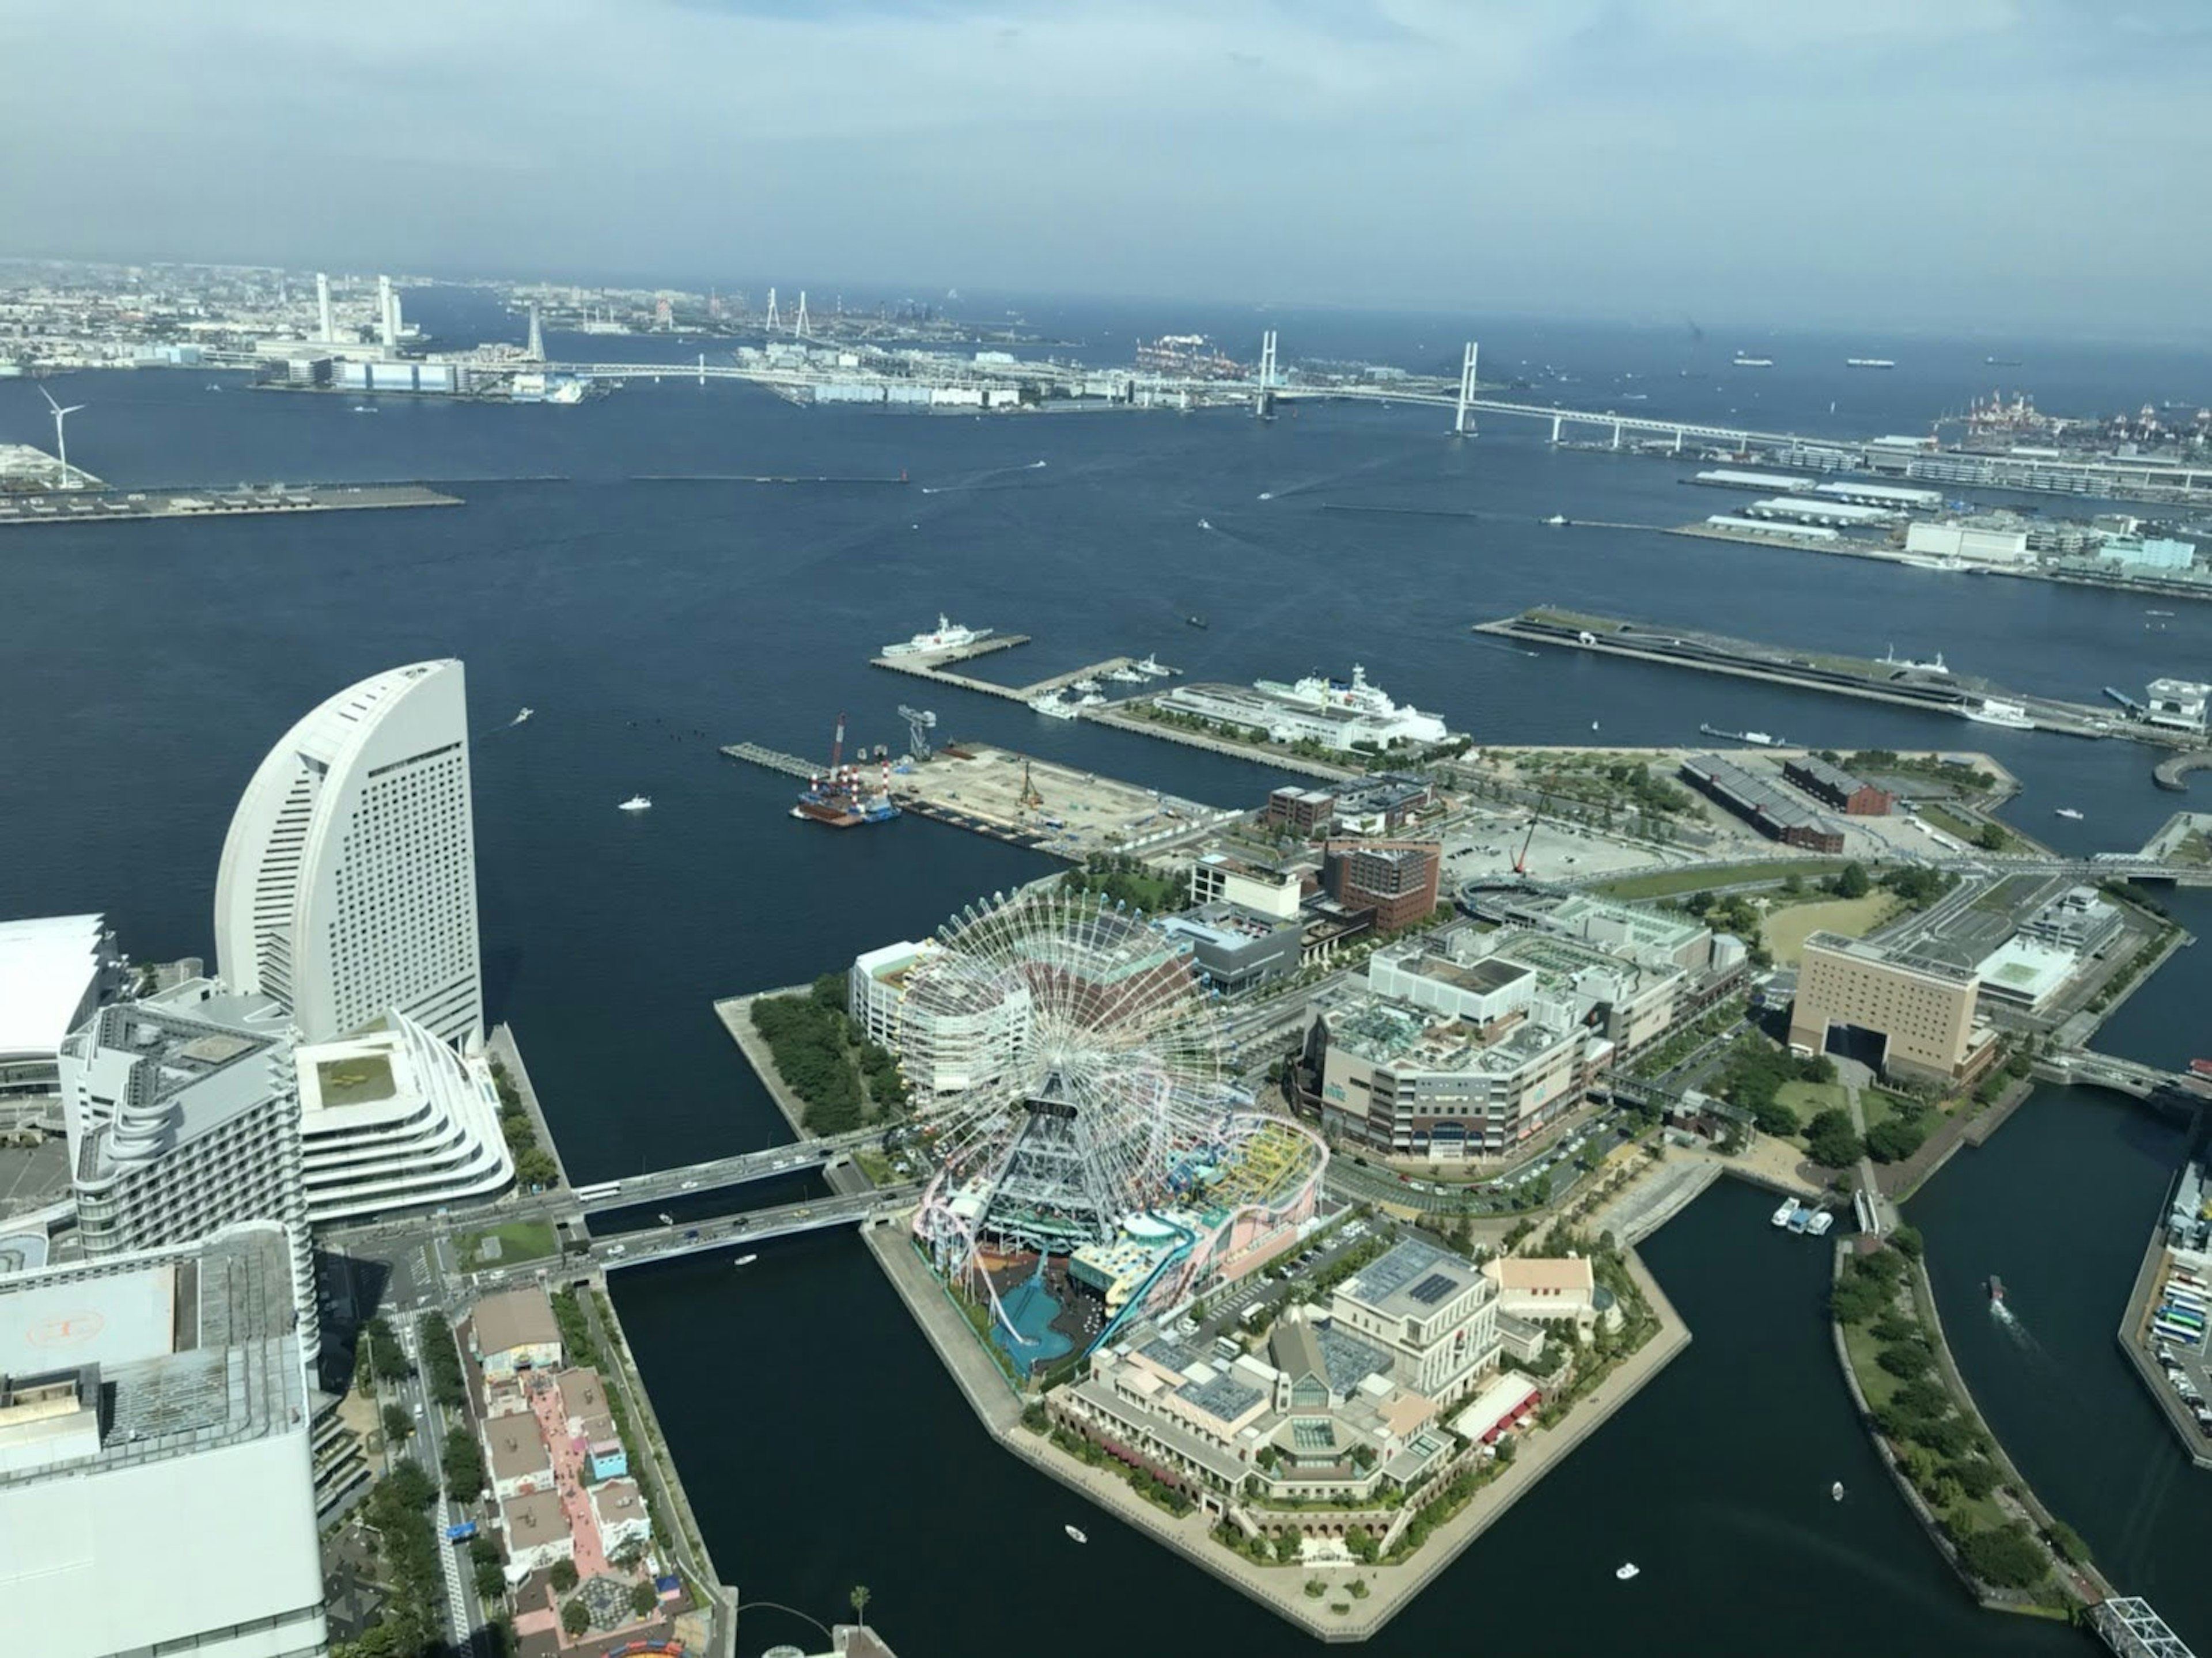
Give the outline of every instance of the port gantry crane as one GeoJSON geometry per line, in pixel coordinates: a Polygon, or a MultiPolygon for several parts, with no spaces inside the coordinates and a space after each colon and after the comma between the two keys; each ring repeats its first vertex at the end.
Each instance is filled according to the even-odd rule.
{"type": "Polygon", "coordinates": [[[909,756],[917,762],[928,759],[933,750],[930,733],[938,723],[935,712],[900,704],[898,714],[908,721],[909,732],[909,756]]]}

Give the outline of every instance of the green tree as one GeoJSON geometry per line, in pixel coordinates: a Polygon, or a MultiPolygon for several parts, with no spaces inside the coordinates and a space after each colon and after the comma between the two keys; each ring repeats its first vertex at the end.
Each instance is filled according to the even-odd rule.
{"type": "Polygon", "coordinates": [[[380,1314],[368,1320],[362,1332],[370,1353],[373,1374],[379,1382],[392,1382],[407,1379],[414,1375],[414,1367],[408,1359],[389,1321],[380,1314]]]}
{"type": "Polygon", "coordinates": [[[1848,1112],[1832,1108],[1818,1112],[1808,1123],[1805,1130],[1808,1155],[1816,1162],[1832,1169],[1845,1169],[1858,1160],[1862,1147],[1848,1112]]]}
{"type": "Polygon", "coordinates": [[[1995,1466],[1985,1459],[1977,1456],[1964,1459],[1945,1465],[1944,1473],[1967,1498],[1976,1501],[1987,1497],[2002,1483],[2002,1476],[1995,1466]]]}
{"type": "Polygon", "coordinates": [[[479,1600],[495,1606],[504,1595],[506,1588],[503,1569],[496,1559],[487,1562],[480,1561],[474,1564],[472,1572],[476,1590],[479,1600]]]}
{"type": "Polygon", "coordinates": [[[395,1445],[403,1443],[413,1435],[414,1427],[410,1414],[404,1406],[394,1402],[383,1406],[380,1420],[386,1442],[395,1445]]]}
{"type": "Polygon", "coordinates": [[[856,1584],[848,1592],[848,1600],[856,1623],[864,1625],[866,1621],[866,1610],[872,1597],[871,1590],[865,1584],[856,1584]]]}
{"type": "Polygon", "coordinates": [[[456,1502],[471,1502],[479,1497],[487,1486],[486,1473],[479,1447],[472,1436],[465,1433],[452,1433],[445,1439],[440,1463],[447,1495],[456,1502]]]}
{"type": "Polygon", "coordinates": [[[1836,876],[1836,890],[1838,896],[1846,899],[1856,899],[1864,896],[1871,889],[1871,882],[1864,867],[1859,862],[1852,861],[1846,864],[1836,876]]]}
{"type": "Polygon", "coordinates": [[[1974,836],[1974,844],[1978,848],[1993,853],[2005,851],[2011,843],[2011,835],[2001,825],[1990,821],[1984,821],[1979,826],[1974,836]]]}
{"type": "Polygon", "coordinates": [[[571,1559],[563,1558],[556,1561],[550,1569],[550,1576],[551,1586],[556,1594],[565,1594],[574,1589],[579,1582],[578,1570],[571,1559]]]}
{"type": "Polygon", "coordinates": [[[581,1636],[590,1628],[591,1619],[589,1610],[582,1600],[571,1600],[562,1607],[562,1624],[565,1631],[573,1637],[581,1636]]]}
{"type": "Polygon", "coordinates": [[[1921,1259],[1924,1247],[1923,1236],[1915,1227],[1908,1224],[1900,1223],[1889,1236],[1888,1242],[1890,1245],[1909,1259],[1916,1261],[1921,1259]]]}
{"type": "Polygon", "coordinates": [[[647,1619],[654,1614],[659,1606],[659,1595],[653,1583],[641,1581],[632,1585],[629,1596],[629,1609],[633,1618],[639,1620],[647,1619]]]}
{"type": "Polygon", "coordinates": [[[2087,1546],[2076,1531],[2064,1521],[2054,1520],[2047,1529],[2050,1540],[2069,1561],[2078,1566],[2087,1565],[2091,1557],[2087,1546]]]}
{"type": "Polygon", "coordinates": [[[1925,1375],[1932,1369],[1934,1361],[1932,1353],[1927,1345],[1919,1342],[1906,1342],[1881,1348],[1877,1355],[1877,1363],[1891,1375],[1907,1381],[1925,1375]]]}
{"type": "Polygon", "coordinates": [[[1960,1558],[1971,1574],[1993,1587],[2002,1588],[2027,1588],[2043,1582],[2048,1572],[2047,1558],[2021,1522],[2014,1521],[1981,1531],[1974,1532],[1957,1540],[1960,1558]]]}
{"type": "Polygon", "coordinates": [[[1864,1136],[1867,1151],[1876,1162],[1887,1163],[1905,1161],[1915,1154],[1928,1138],[1929,1127],[1923,1117],[1915,1114],[1893,1114],[1875,1124],[1864,1136]]]}

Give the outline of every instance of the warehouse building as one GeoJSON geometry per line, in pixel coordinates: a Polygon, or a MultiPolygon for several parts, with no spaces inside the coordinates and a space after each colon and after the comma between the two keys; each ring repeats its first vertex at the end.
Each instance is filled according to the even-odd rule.
{"type": "Polygon", "coordinates": [[[1784,761],[1782,773],[1788,781],[1825,805],[1851,816],[1887,816],[1892,810],[1894,796],[1815,754],[1784,761]]]}
{"type": "Polygon", "coordinates": [[[1802,496],[1782,496],[1759,501],[1744,508],[1747,517],[1818,525],[1860,527],[1887,522],[1897,516],[1893,509],[1850,504],[1844,501],[1802,496]]]}
{"type": "Polygon", "coordinates": [[[1844,850],[1844,835],[1769,777],[1735,762],[1708,754],[1686,760],[1680,769],[1685,780],[1770,838],[1802,849],[1838,854],[1844,850]]]}

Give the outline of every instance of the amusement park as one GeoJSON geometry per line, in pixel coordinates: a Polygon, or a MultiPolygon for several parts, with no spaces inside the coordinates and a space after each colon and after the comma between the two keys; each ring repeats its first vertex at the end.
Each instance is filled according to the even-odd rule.
{"type": "Polygon", "coordinates": [[[1258,1112],[1234,1084],[1234,1056],[1208,988],[1185,950],[1129,909],[1090,895],[1035,890],[972,904],[951,919],[904,977],[898,1016],[901,1062],[932,1173],[914,1221],[914,1233],[942,1282],[963,1300],[1013,1374],[1022,1377],[1108,1342],[1140,1317],[1239,1278],[1291,1246],[1314,1216],[1328,1151],[1305,1127],[1258,1112]]]}

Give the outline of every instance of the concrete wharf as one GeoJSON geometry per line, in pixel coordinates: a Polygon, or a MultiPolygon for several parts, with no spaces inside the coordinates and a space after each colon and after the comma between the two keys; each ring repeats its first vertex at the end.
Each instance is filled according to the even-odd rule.
{"type": "Polygon", "coordinates": [[[951,671],[945,664],[966,659],[981,652],[972,649],[964,653],[912,657],[875,657],[871,665],[951,687],[1025,703],[1087,679],[1095,679],[1130,668],[1136,659],[1122,654],[1022,685],[1009,686],[951,671]]]}
{"type": "Polygon", "coordinates": [[[78,489],[0,495],[0,526],[202,518],[214,516],[285,516],[304,513],[463,505],[459,499],[416,484],[377,484],[330,486],[273,484],[224,489],[166,489],[122,493],[109,489],[78,489]]]}

